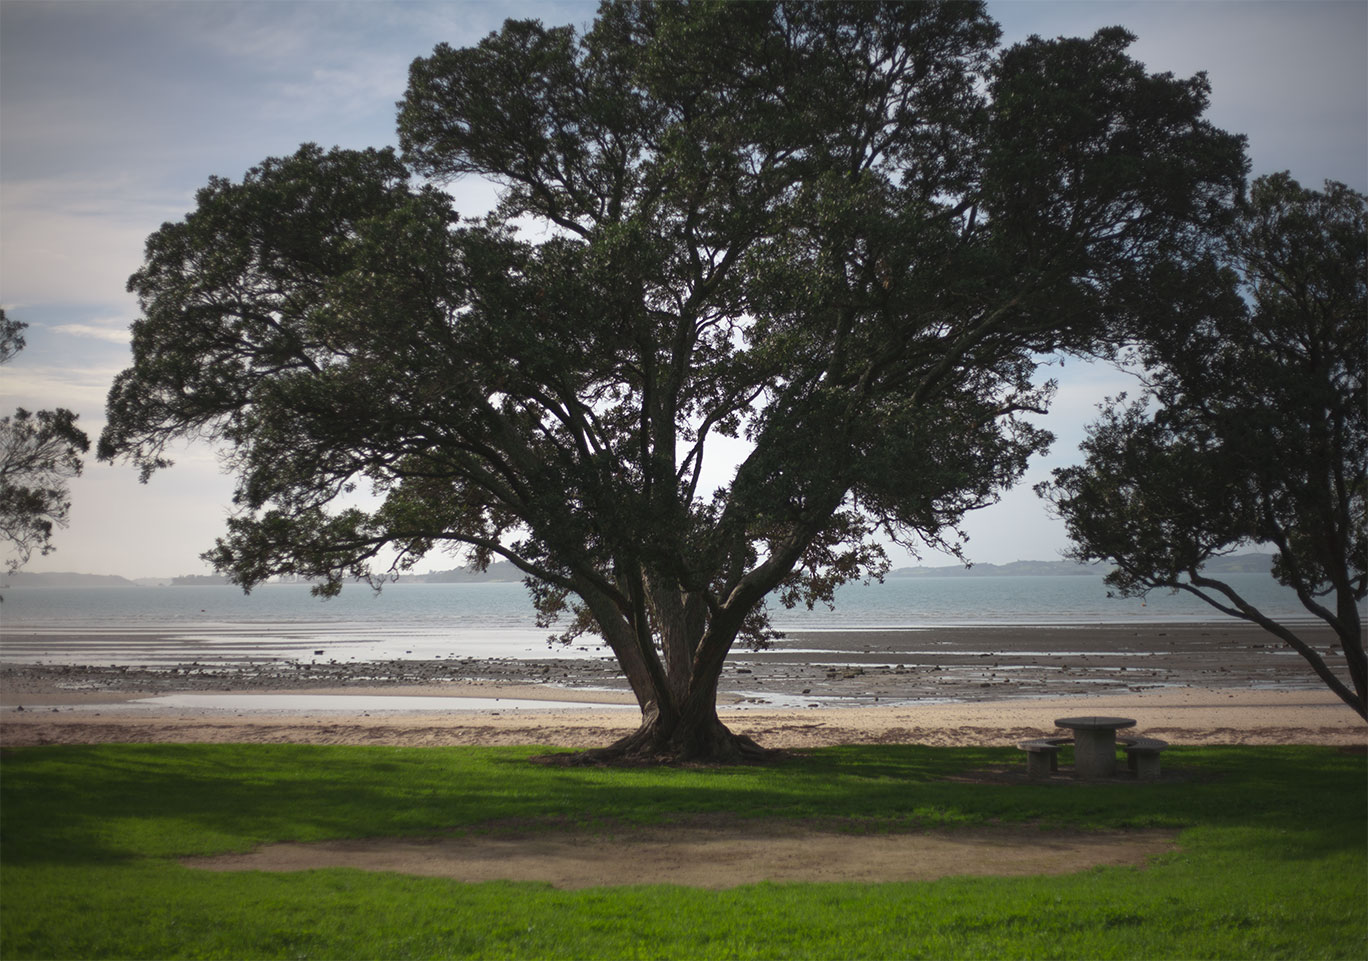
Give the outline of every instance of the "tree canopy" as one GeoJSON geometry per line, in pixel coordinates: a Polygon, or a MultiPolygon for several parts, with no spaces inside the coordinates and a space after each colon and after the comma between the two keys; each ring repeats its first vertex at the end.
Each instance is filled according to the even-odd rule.
{"type": "MultiPolygon", "coordinates": [[[[44,556],[55,549],[51,540],[54,529],[66,526],[70,513],[69,481],[83,471],[81,455],[89,450],[89,439],[75,424],[78,415],[65,408],[32,412],[20,407],[14,414],[0,418],[0,539],[12,552],[6,567],[12,573],[27,563],[35,549],[44,556]]],[[[7,363],[25,347],[24,323],[6,317],[4,310],[0,310],[0,364],[7,363]]]]}
{"type": "Polygon", "coordinates": [[[606,3],[588,32],[515,20],[470,49],[441,46],[413,63],[397,121],[402,152],[302,149],[201,189],[194,212],[148,239],[145,265],[129,280],[144,312],[133,328],[134,365],[115,380],[99,455],[159,469],[172,438],[206,434],[231,445],[239,512],[209,558],[246,588],[281,572],[322,578],[325,594],[396,549],[401,569],[435,549],[456,550],[478,566],[503,557],[524,572],[543,617],[604,636],[643,708],[643,728],[617,750],[673,757],[738,757],[753,748],[717,722],[714,703],[723,661],[738,639],[764,642],[767,595],[787,604],[830,601],[837,585],[885,570],[879,539],[959,548],[964,513],[993,502],[1051,438],[1020,415],[1045,408],[1052,390],[1031,380],[1043,354],[1090,346],[1168,292],[1164,280],[1199,255],[1244,184],[1243,141],[1206,123],[1207,81],[1149,74],[1124,51],[1133,38],[1122,29],[998,49],[999,31],[979,3],[606,3]],[[501,185],[501,203],[488,217],[461,219],[441,184],[473,173],[501,185]],[[748,453],[721,487],[705,480],[717,437],[740,440],[748,453]],[[345,506],[357,484],[381,498],[377,507],[345,506]]]}
{"type": "Polygon", "coordinates": [[[1222,259],[1210,261],[1191,283],[1188,301],[1149,314],[1135,354],[1149,374],[1141,396],[1115,404],[1090,431],[1083,465],[1055,471],[1053,484],[1042,486],[1065,520],[1080,560],[1109,560],[1118,565],[1108,580],[1129,596],[1164,587],[1189,592],[1228,614],[1259,624],[1293,646],[1337,695],[1368,720],[1368,676],[1360,608],[1368,588],[1368,240],[1365,230],[1368,197],[1330,181],[1322,192],[1303,188],[1286,173],[1258,178],[1222,259]],[[1275,546],[1274,576],[1295,591],[1305,609],[1335,630],[1347,670],[1341,675],[1294,626],[1279,622],[1253,605],[1228,583],[1202,571],[1208,559],[1252,543],[1275,546]]]}

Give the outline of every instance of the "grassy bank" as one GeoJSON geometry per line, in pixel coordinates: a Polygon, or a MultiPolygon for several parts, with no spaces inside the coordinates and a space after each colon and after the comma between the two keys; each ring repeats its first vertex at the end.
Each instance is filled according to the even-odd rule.
{"type": "Polygon", "coordinates": [[[883,746],[822,749],[774,767],[727,770],[570,770],[529,764],[530,749],[409,749],[299,746],[137,745],[12,749],[0,765],[0,957],[9,958],[805,957],[1363,958],[1368,955],[1368,781],[1364,756],[1320,748],[1179,748],[1165,754],[1165,782],[1054,786],[964,783],[955,774],[1022,760],[1016,751],[883,746]],[[657,821],[710,811],[745,817],[820,819],[861,831],[911,831],[1005,822],[1095,830],[1135,827],[1178,827],[1180,849],[1139,868],[1098,868],[1071,875],[1018,879],[971,877],[897,884],[766,884],[713,892],[660,885],[564,891],[537,884],[478,884],[340,869],[285,874],[197,872],[180,866],[178,856],[246,850],[271,841],[430,834],[516,819],[536,830],[657,821]]]}

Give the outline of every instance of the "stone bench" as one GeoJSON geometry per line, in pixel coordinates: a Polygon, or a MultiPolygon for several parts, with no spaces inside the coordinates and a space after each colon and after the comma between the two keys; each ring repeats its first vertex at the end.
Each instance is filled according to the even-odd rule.
{"type": "Polygon", "coordinates": [[[1017,749],[1027,752],[1027,773],[1029,778],[1043,778],[1058,770],[1058,753],[1061,746],[1073,742],[1071,737],[1055,737],[1053,738],[1043,738],[1017,743],[1017,749]]]}
{"type": "Polygon", "coordinates": [[[1118,738],[1118,745],[1126,751],[1128,768],[1133,772],[1138,780],[1156,780],[1160,774],[1160,753],[1169,745],[1165,741],[1149,738],[1118,738]]]}

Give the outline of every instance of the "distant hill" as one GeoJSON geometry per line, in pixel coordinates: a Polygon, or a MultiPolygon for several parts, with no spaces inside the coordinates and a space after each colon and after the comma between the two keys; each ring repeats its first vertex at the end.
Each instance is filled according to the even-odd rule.
{"type": "MultiPolygon", "coordinates": [[[[463,567],[425,573],[405,573],[398,576],[396,582],[400,584],[414,584],[513,582],[521,582],[525,575],[510,563],[501,561],[492,563],[486,572],[479,572],[463,567]]],[[[276,582],[305,584],[312,583],[310,578],[281,576],[276,582]]],[[[183,579],[186,583],[227,583],[226,579],[221,581],[213,580],[214,575],[207,575],[197,580],[183,579]]],[[[354,580],[350,583],[360,583],[354,580]]]]}
{"type": "Polygon", "coordinates": [[[491,563],[487,571],[482,573],[466,568],[458,568],[405,577],[404,580],[411,580],[424,583],[505,582],[520,582],[526,576],[511,563],[504,561],[491,563]]]}
{"type": "MultiPolygon", "coordinates": [[[[1110,565],[1098,563],[1086,565],[1067,560],[1053,561],[1019,561],[1000,565],[985,563],[966,568],[962,564],[932,567],[903,567],[890,572],[888,578],[925,577],[1038,576],[1081,575],[1102,576],[1112,569],[1110,565]]],[[[1249,573],[1270,573],[1272,554],[1250,553],[1214,558],[1203,570],[1210,574],[1249,573]]]]}
{"type": "MultiPolygon", "coordinates": [[[[976,564],[969,568],[959,565],[927,567],[903,567],[889,572],[887,578],[1016,576],[1053,576],[1068,575],[1101,576],[1110,569],[1109,564],[1082,565],[1069,560],[1047,561],[1026,560],[1003,564],[976,564]]],[[[228,585],[228,577],[220,574],[192,574],[172,578],[140,578],[136,581],[115,575],[100,575],[69,572],[18,572],[0,576],[0,583],[15,587],[132,587],[168,584],[187,586],[228,585]]],[[[407,583],[521,582],[524,574],[509,562],[492,563],[487,572],[481,573],[463,567],[423,574],[405,574],[400,580],[407,583]]],[[[1247,573],[1270,573],[1273,555],[1250,552],[1214,559],[1204,570],[1212,574],[1247,573]]]]}
{"type": "Polygon", "coordinates": [[[1204,572],[1213,574],[1228,573],[1271,573],[1273,555],[1258,553],[1247,553],[1216,558],[1204,568],[1204,572]]]}
{"type": "Polygon", "coordinates": [[[134,582],[117,575],[99,575],[68,572],[35,572],[20,571],[0,576],[0,580],[13,587],[137,587],[134,582]]]}
{"type": "Polygon", "coordinates": [[[202,586],[227,585],[231,583],[226,575],[218,574],[193,574],[177,576],[171,580],[171,586],[202,586]]]}
{"type": "Polygon", "coordinates": [[[1101,564],[1082,565],[1072,561],[1035,561],[1025,560],[1005,564],[977,563],[967,568],[963,565],[953,565],[930,567],[903,567],[892,571],[886,576],[892,578],[925,577],[1035,576],[1085,575],[1100,576],[1106,573],[1109,567],[1101,564]]]}

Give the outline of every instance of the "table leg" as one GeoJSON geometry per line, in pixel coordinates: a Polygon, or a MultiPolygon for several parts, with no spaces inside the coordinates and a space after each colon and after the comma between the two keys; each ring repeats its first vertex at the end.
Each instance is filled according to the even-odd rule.
{"type": "Polygon", "coordinates": [[[1074,731],[1075,739],[1075,769],[1077,777],[1086,779],[1109,778],[1115,775],[1116,734],[1114,730],[1097,730],[1079,729],[1074,731]]]}

